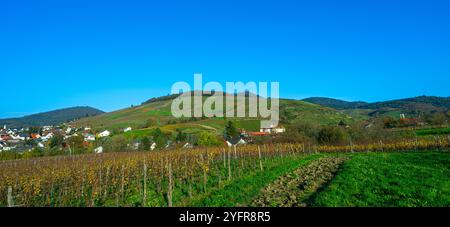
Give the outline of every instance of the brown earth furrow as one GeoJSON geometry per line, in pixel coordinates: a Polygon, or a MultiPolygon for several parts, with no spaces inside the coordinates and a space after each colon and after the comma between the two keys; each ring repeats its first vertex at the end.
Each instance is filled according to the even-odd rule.
{"type": "Polygon", "coordinates": [[[259,197],[254,200],[251,205],[258,207],[300,207],[307,206],[305,202],[308,197],[328,182],[331,181],[338,170],[340,165],[344,163],[346,159],[341,157],[327,157],[314,161],[306,166],[301,167],[292,172],[281,177],[263,189],[259,197]]]}

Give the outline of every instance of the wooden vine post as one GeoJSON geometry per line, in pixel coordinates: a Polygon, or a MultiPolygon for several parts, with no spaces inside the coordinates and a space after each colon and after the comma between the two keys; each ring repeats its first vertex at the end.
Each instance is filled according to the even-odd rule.
{"type": "Polygon", "coordinates": [[[200,154],[201,161],[202,165],[203,175],[203,185],[204,191],[206,194],[207,188],[207,169],[208,167],[204,157],[203,154],[200,154]]]}
{"type": "Polygon", "coordinates": [[[228,155],[228,180],[231,181],[231,176],[232,178],[231,173],[231,148],[229,148],[228,155]]]}
{"type": "Polygon", "coordinates": [[[258,148],[259,160],[260,170],[263,171],[262,158],[260,147],[259,145],[258,148]]]}
{"type": "Polygon", "coordinates": [[[226,167],[226,152],[224,148],[223,150],[223,165],[225,169],[226,167]]]}
{"type": "Polygon", "coordinates": [[[172,199],[173,187],[172,170],[171,164],[169,161],[168,168],[168,173],[169,181],[167,197],[168,201],[168,207],[172,207],[173,206],[172,199]]]}
{"type": "Polygon", "coordinates": [[[147,204],[147,166],[144,158],[143,171],[143,206],[145,207],[147,204]]]}
{"type": "Polygon", "coordinates": [[[7,195],[7,199],[8,207],[14,207],[14,205],[12,193],[12,188],[10,185],[8,188],[7,195]]]}
{"type": "Polygon", "coordinates": [[[418,149],[418,140],[416,135],[415,140],[415,151],[419,150],[418,149]]]}
{"type": "Polygon", "coordinates": [[[384,152],[384,146],[382,140],[380,140],[381,153],[382,152],[384,152]]]}
{"type": "Polygon", "coordinates": [[[110,166],[108,166],[107,169],[105,181],[104,192],[104,198],[108,197],[107,196],[108,191],[108,187],[110,171],[110,166]]]}
{"type": "Polygon", "coordinates": [[[125,168],[124,170],[124,165],[122,165],[121,168],[121,199],[123,202],[124,196],[124,179],[125,181],[124,176],[125,178],[124,174],[125,168]]]}

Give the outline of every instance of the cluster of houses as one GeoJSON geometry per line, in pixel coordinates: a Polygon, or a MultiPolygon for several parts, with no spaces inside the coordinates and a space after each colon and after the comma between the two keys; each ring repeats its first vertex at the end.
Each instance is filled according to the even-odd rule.
{"type": "Polygon", "coordinates": [[[227,139],[226,142],[227,146],[231,147],[234,146],[240,145],[244,145],[252,141],[253,138],[257,137],[261,137],[274,135],[282,133],[283,133],[287,130],[284,127],[279,125],[275,126],[271,125],[270,127],[264,128],[260,128],[260,132],[248,132],[244,129],[240,129],[240,135],[236,137],[232,137],[227,139]]]}
{"type": "Polygon", "coordinates": [[[14,129],[8,128],[7,129],[6,124],[0,131],[0,151],[22,151],[29,150],[33,148],[33,144],[38,147],[44,148],[45,146],[44,144],[51,139],[54,135],[54,128],[51,126],[46,126],[42,128],[40,133],[29,133],[29,129],[27,128],[14,129]],[[36,143],[27,143],[28,141],[32,141],[36,143]]]}
{"type": "MultiPolygon", "coordinates": [[[[40,148],[45,148],[49,145],[49,141],[55,136],[58,135],[63,137],[64,141],[75,136],[82,136],[85,147],[97,139],[112,136],[111,132],[107,130],[102,131],[98,133],[94,133],[90,127],[74,128],[68,125],[56,126],[45,126],[40,128],[38,132],[30,132],[30,128],[10,129],[5,126],[0,129],[0,151],[19,151],[17,152],[29,151],[37,147],[40,148]]],[[[266,128],[262,128],[257,132],[248,132],[242,129],[240,131],[240,135],[234,138],[229,138],[224,142],[229,146],[243,145],[252,141],[252,138],[273,135],[285,132],[285,128],[281,126],[273,126],[266,128]]],[[[100,146],[94,149],[94,153],[102,153],[104,148],[100,146]]],[[[135,142],[128,145],[137,150],[139,146],[139,142],[135,142]]],[[[182,146],[184,148],[192,148],[193,144],[187,143],[182,146]]],[[[121,130],[124,132],[132,131],[132,127],[128,127],[121,130]]],[[[156,147],[156,143],[152,143],[149,149],[154,150],[156,147]]],[[[171,145],[168,143],[167,147],[171,145]]]]}
{"type": "Polygon", "coordinates": [[[26,140],[28,135],[24,134],[24,129],[19,130],[17,129],[7,129],[5,124],[5,126],[0,130],[0,151],[8,151],[16,148],[19,143],[26,140]]]}
{"type": "MultiPolygon", "coordinates": [[[[48,146],[48,142],[56,135],[61,135],[64,140],[76,136],[82,136],[86,145],[94,141],[98,138],[107,137],[111,135],[111,131],[105,130],[97,134],[94,134],[90,127],[78,128],[71,128],[70,126],[64,125],[59,127],[51,126],[44,126],[39,128],[38,132],[30,132],[30,128],[23,128],[17,129],[7,128],[5,124],[0,130],[0,151],[19,151],[17,152],[29,151],[37,147],[40,148],[44,148],[48,146]]],[[[129,127],[123,130],[125,132],[130,131],[133,129],[129,127]]],[[[98,154],[102,152],[102,147],[97,150],[98,154]]]]}

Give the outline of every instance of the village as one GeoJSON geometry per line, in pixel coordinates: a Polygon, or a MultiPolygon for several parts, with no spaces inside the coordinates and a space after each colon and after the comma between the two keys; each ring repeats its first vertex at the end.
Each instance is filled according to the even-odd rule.
{"type": "Polygon", "coordinates": [[[97,138],[109,136],[110,132],[106,130],[96,135],[93,134],[90,127],[80,128],[72,128],[68,125],[64,124],[60,126],[52,126],[34,127],[15,129],[17,128],[8,128],[5,124],[0,131],[0,151],[15,151],[19,152],[30,151],[35,148],[46,148],[51,139],[56,136],[61,136],[63,140],[76,136],[82,136],[86,145],[93,141],[97,138]]]}
{"type": "MultiPolygon", "coordinates": [[[[65,149],[72,153],[75,146],[72,138],[82,138],[82,147],[85,148],[95,146],[91,149],[93,153],[104,153],[104,148],[99,141],[105,140],[113,135],[118,135],[132,131],[133,127],[127,127],[115,133],[109,130],[102,130],[95,132],[90,126],[82,127],[73,127],[67,123],[56,126],[29,127],[27,128],[9,128],[5,125],[0,130],[0,152],[16,152],[21,153],[26,152],[30,152],[36,149],[41,150],[46,149],[53,146],[52,143],[60,143],[59,150],[65,149]]],[[[237,134],[234,136],[229,136],[223,139],[223,145],[232,146],[242,145],[253,142],[255,138],[275,135],[286,132],[285,127],[272,125],[267,128],[260,128],[260,131],[254,132],[247,131],[244,129],[237,129],[237,134]]],[[[172,146],[176,146],[184,148],[193,148],[196,144],[190,141],[178,141],[166,140],[163,145],[158,144],[154,141],[150,141],[149,147],[145,150],[154,150],[158,148],[169,148],[172,146]],[[181,146],[179,142],[182,142],[181,146]]],[[[126,144],[127,150],[141,150],[143,141],[135,140],[126,144]]]]}

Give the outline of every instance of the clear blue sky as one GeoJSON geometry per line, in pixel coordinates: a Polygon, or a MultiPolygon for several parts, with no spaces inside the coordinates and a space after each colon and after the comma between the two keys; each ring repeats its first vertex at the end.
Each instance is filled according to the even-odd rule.
{"type": "Polygon", "coordinates": [[[27,1],[15,0],[0,2],[0,71],[2,98],[0,109],[0,118],[17,116],[59,108],[80,105],[88,105],[109,111],[137,104],[151,97],[168,94],[173,83],[182,80],[192,82],[194,72],[201,72],[206,81],[280,81],[280,96],[299,99],[311,96],[323,96],[353,100],[376,101],[422,95],[450,96],[450,1],[414,0],[402,1],[388,0],[282,1],[209,0],[201,1],[135,1],[131,0],[121,1],[27,1]]]}

